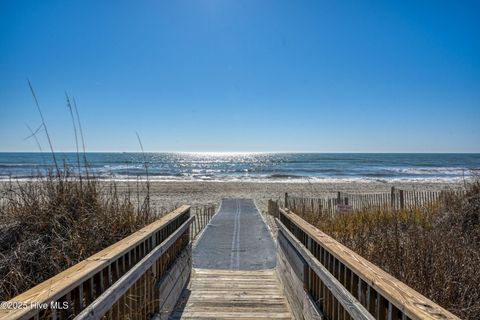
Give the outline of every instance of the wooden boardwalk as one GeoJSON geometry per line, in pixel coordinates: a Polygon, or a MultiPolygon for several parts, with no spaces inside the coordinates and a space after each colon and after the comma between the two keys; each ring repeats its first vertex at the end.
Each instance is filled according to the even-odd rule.
{"type": "Polygon", "coordinates": [[[276,263],[275,244],[253,201],[248,199],[223,199],[217,215],[212,218],[203,235],[193,249],[193,268],[190,281],[170,318],[175,320],[184,319],[293,319],[283,288],[277,277],[275,270],[276,263]]]}
{"type": "Polygon", "coordinates": [[[147,319],[171,320],[192,319],[221,319],[376,320],[458,320],[460,319],[311,225],[287,208],[280,208],[276,202],[269,201],[269,215],[276,217],[277,232],[275,243],[252,200],[244,199],[224,199],[218,213],[212,216],[211,210],[204,214],[192,215],[190,206],[182,206],[153,223],[18,296],[0,306],[0,319],[57,320],[76,319],[81,320],[112,319],[134,320],[147,319]],[[208,221],[208,226],[192,244],[192,239],[208,221]]]}
{"type": "Polygon", "coordinates": [[[193,269],[190,283],[180,299],[176,309],[171,316],[170,320],[192,319],[293,319],[285,296],[282,287],[277,278],[274,269],[248,271],[207,269],[193,269]]]}

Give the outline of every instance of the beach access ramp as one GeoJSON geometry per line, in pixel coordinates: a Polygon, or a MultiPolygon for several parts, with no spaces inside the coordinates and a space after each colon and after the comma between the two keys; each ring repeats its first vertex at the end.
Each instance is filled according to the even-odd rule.
{"type": "Polygon", "coordinates": [[[191,279],[170,319],[242,319],[246,318],[255,319],[289,319],[293,318],[281,285],[275,273],[276,259],[275,244],[269,231],[253,201],[249,199],[224,199],[218,212],[209,223],[193,249],[193,269],[191,279]]]}
{"type": "Polygon", "coordinates": [[[254,270],[273,269],[276,265],[276,261],[275,244],[269,231],[253,201],[249,199],[224,199],[217,214],[212,218],[202,234],[193,250],[193,268],[208,269],[247,270],[254,270]]]}

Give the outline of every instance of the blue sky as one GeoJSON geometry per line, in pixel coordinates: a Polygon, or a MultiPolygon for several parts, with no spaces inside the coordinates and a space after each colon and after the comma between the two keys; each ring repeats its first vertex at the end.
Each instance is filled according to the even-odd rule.
{"type": "MultiPolygon", "coordinates": [[[[84,130],[87,149],[91,151],[139,151],[135,131],[141,135],[145,149],[151,151],[309,151],[332,152],[480,152],[480,4],[474,1],[230,1],[223,0],[159,1],[1,1],[0,6],[0,151],[37,151],[34,141],[24,139],[29,133],[24,123],[36,128],[40,123],[26,80],[30,79],[38,95],[56,151],[75,150],[74,135],[64,97],[65,90],[77,100],[84,130]]],[[[46,149],[46,139],[42,136],[41,141],[46,149]]]]}

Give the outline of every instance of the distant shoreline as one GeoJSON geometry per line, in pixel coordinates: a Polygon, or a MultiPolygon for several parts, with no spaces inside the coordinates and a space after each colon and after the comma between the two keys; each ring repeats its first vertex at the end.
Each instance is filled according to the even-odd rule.
{"type": "MultiPolygon", "coordinates": [[[[120,183],[136,182],[169,183],[235,183],[284,184],[377,184],[390,185],[403,184],[407,185],[424,184],[430,185],[437,184],[441,185],[458,184],[471,181],[473,177],[468,175],[464,178],[392,178],[381,179],[353,178],[318,178],[314,177],[308,178],[288,178],[284,179],[278,178],[268,178],[264,179],[258,178],[247,179],[249,178],[213,179],[168,179],[164,177],[158,177],[154,176],[148,178],[144,176],[137,177],[133,176],[129,177],[114,178],[98,177],[97,175],[96,180],[103,182],[122,182],[120,183]]],[[[0,176],[0,182],[8,182],[9,180],[22,182],[35,181],[43,179],[42,177],[30,177],[0,176]]]]}

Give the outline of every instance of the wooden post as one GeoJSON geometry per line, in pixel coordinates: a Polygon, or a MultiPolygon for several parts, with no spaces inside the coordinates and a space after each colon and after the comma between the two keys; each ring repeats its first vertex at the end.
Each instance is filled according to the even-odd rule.
{"type": "Polygon", "coordinates": [[[399,191],[400,201],[400,208],[403,209],[404,209],[405,205],[404,200],[404,190],[400,189],[399,191]]]}
{"type": "Polygon", "coordinates": [[[337,192],[337,204],[341,204],[341,192],[337,192]]]}
{"type": "Polygon", "coordinates": [[[286,209],[288,206],[288,193],[285,193],[284,206],[286,209]]]}
{"type": "Polygon", "coordinates": [[[392,186],[391,189],[391,208],[394,209],[395,207],[395,187],[392,186]]]}

